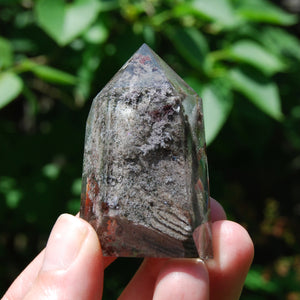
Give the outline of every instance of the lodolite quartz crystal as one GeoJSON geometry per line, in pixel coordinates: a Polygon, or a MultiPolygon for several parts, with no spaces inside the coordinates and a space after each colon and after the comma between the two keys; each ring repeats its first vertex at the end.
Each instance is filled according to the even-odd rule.
{"type": "Polygon", "coordinates": [[[205,259],[212,256],[211,237],[209,218],[209,202],[207,164],[201,99],[171,68],[148,47],[145,43],[128,61],[94,99],[87,121],[84,155],[81,217],[90,222],[97,232],[104,256],[164,257],[199,257],[205,259]]]}

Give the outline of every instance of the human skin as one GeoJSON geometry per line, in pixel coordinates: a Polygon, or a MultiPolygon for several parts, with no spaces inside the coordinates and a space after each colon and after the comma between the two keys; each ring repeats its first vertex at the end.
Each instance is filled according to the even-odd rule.
{"type": "MultiPolygon", "coordinates": [[[[211,198],[211,212],[214,259],[209,260],[205,263],[199,259],[185,259],[149,258],[145,259],[138,271],[120,296],[119,300],[136,299],[143,299],[166,300],[171,299],[204,300],[234,300],[239,299],[245,279],[253,258],[254,250],[252,241],[246,230],[237,223],[226,220],[226,215],[220,204],[211,198]]],[[[95,231],[86,221],[74,216],[64,214],[59,217],[52,230],[46,247],[27,267],[12,284],[1,300],[66,299],[88,300],[101,299],[103,286],[104,269],[112,263],[116,258],[102,256],[101,247],[95,231]]]]}

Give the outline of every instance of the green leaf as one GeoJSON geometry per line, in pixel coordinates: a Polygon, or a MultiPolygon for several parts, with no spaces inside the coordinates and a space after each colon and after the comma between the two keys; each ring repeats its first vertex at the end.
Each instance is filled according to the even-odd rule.
{"type": "Polygon", "coordinates": [[[40,65],[28,60],[24,61],[20,66],[22,68],[26,71],[30,71],[32,72],[38,77],[48,82],[61,84],[66,85],[72,85],[76,83],[77,82],[77,78],[72,75],[69,74],[60,70],[48,66],[42,65],[40,65]]]}
{"type": "Polygon", "coordinates": [[[144,26],[143,27],[143,34],[145,41],[149,46],[154,48],[155,44],[155,31],[153,27],[152,26],[148,26],[146,25],[144,26]]]}
{"type": "Polygon", "coordinates": [[[0,38],[0,70],[3,69],[7,68],[11,66],[13,61],[13,56],[12,49],[11,45],[9,41],[1,37],[0,38]]]}
{"type": "Polygon", "coordinates": [[[206,141],[208,145],[214,140],[224,125],[228,117],[233,106],[233,99],[231,91],[228,86],[221,86],[216,83],[212,83],[204,88],[202,92],[204,117],[205,127],[206,141]]]}
{"type": "Polygon", "coordinates": [[[81,194],[82,180],[81,176],[80,178],[78,178],[74,179],[74,180],[71,187],[71,191],[73,195],[78,196],[81,194]]]}
{"type": "Polygon", "coordinates": [[[9,208],[13,209],[17,208],[19,204],[21,199],[22,199],[23,193],[21,191],[17,190],[10,190],[6,195],[6,203],[9,208]]]}
{"type": "Polygon", "coordinates": [[[249,289],[253,291],[263,291],[271,293],[275,293],[279,291],[280,288],[276,282],[273,282],[266,279],[262,276],[263,270],[260,269],[262,268],[256,267],[257,268],[252,267],[250,271],[249,271],[245,281],[245,286],[249,289]]]}
{"type": "Polygon", "coordinates": [[[261,75],[261,74],[245,69],[244,70],[236,68],[237,69],[232,69],[229,73],[229,77],[232,82],[234,88],[238,91],[242,93],[255,105],[264,112],[270,116],[277,120],[281,120],[283,117],[281,110],[281,105],[279,93],[276,84],[261,75]]]}
{"type": "Polygon", "coordinates": [[[13,48],[16,53],[23,53],[21,54],[29,53],[29,55],[36,52],[39,46],[37,43],[36,45],[34,41],[29,39],[24,36],[25,37],[12,38],[10,41],[13,48]]]}
{"type": "Polygon", "coordinates": [[[227,27],[231,27],[238,24],[240,20],[237,17],[234,11],[234,9],[230,0],[194,0],[190,2],[177,5],[174,9],[174,14],[178,16],[183,15],[192,14],[204,19],[210,20],[222,26],[227,27]]]}
{"type": "Polygon", "coordinates": [[[14,73],[10,72],[3,72],[5,73],[0,73],[0,109],[7,105],[8,104],[16,98],[21,92],[23,87],[23,83],[20,77],[18,76],[14,73]]]}
{"type": "Polygon", "coordinates": [[[167,36],[171,39],[172,42],[179,52],[192,66],[202,70],[206,68],[206,56],[208,52],[208,45],[206,40],[204,36],[200,32],[200,31],[195,28],[170,27],[169,27],[165,28],[167,36]]]}
{"type": "Polygon", "coordinates": [[[51,163],[46,165],[45,165],[42,170],[43,175],[48,178],[53,180],[57,179],[60,173],[60,167],[55,164],[51,163]]]}
{"type": "Polygon", "coordinates": [[[73,76],[65,72],[46,66],[40,65],[36,65],[36,66],[32,68],[32,72],[38,77],[39,77],[44,80],[49,82],[63,84],[68,85],[72,85],[76,83],[76,77],[73,76]]]}
{"type": "Polygon", "coordinates": [[[60,45],[65,45],[71,42],[75,38],[85,31],[96,18],[99,11],[99,2],[96,0],[76,0],[71,3],[66,4],[64,0],[39,0],[35,6],[38,22],[41,27],[60,45]]]}
{"type": "Polygon", "coordinates": [[[100,44],[104,43],[107,39],[109,35],[109,32],[104,23],[100,22],[97,22],[97,23],[89,28],[86,32],[84,36],[86,41],[93,44],[100,44]]]}
{"type": "Polygon", "coordinates": [[[285,69],[285,65],[279,58],[268,51],[263,47],[256,43],[250,40],[240,40],[231,45],[228,51],[230,58],[236,61],[240,61],[248,64],[253,66],[262,71],[267,75],[271,75],[277,72],[285,69]]]}
{"type": "Polygon", "coordinates": [[[278,7],[269,2],[265,0],[244,0],[242,1],[237,1],[238,5],[237,12],[240,16],[247,20],[259,22],[263,22],[281,25],[291,25],[297,23],[297,17],[291,14],[287,13],[278,7]]]}
{"type": "Polygon", "coordinates": [[[203,87],[200,83],[197,78],[187,78],[186,80],[189,85],[202,97],[203,103],[206,142],[208,146],[216,137],[222,128],[226,121],[228,117],[233,106],[233,98],[230,85],[226,79],[224,78],[216,80],[203,87]]]}
{"type": "Polygon", "coordinates": [[[280,28],[272,27],[264,27],[262,31],[257,34],[257,39],[267,48],[277,55],[288,57],[293,57],[300,61],[300,41],[295,36],[288,33],[287,31],[280,28]]]}
{"type": "Polygon", "coordinates": [[[82,57],[82,62],[78,70],[77,77],[78,75],[78,81],[75,88],[75,101],[78,106],[82,106],[89,98],[92,85],[92,80],[93,82],[95,72],[101,63],[102,55],[99,51],[98,47],[94,47],[94,45],[87,45],[84,50],[82,57]]]}

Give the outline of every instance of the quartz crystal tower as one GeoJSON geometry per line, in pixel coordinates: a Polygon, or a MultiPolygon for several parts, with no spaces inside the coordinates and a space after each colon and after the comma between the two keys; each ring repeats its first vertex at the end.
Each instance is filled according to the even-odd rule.
{"type": "Polygon", "coordinates": [[[87,121],[84,155],[81,217],[90,222],[97,232],[104,256],[163,257],[199,257],[205,259],[212,256],[211,237],[209,218],[209,202],[207,164],[201,99],[166,63],[144,44],[128,61],[94,99],[87,121]]]}

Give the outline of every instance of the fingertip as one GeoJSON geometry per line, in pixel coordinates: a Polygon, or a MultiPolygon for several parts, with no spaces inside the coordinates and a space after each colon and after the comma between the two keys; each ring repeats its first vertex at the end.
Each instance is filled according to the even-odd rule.
{"type": "Polygon", "coordinates": [[[64,270],[68,268],[74,261],[77,257],[82,247],[86,240],[87,236],[89,232],[89,228],[86,223],[79,219],[71,215],[67,214],[62,214],[57,220],[52,230],[49,238],[47,244],[45,252],[44,261],[42,266],[41,271],[64,270]]]}
{"type": "Polygon", "coordinates": [[[254,246],[251,238],[249,234],[245,228],[239,224],[235,222],[225,220],[227,221],[219,221],[215,222],[212,226],[215,261],[218,261],[219,267],[224,268],[228,268],[233,262],[237,261],[241,261],[244,263],[249,262],[249,266],[251,264],[254,254],[254,246]]]}
{"type": "Polygon", "coordinates": [[[27,295],[26,299],[47,299],[54,294],[57,299],[66,295],[71,299],[98,299],[102,296],[103,276],[103,259],[100,244],[96,232],[86,221],[68,214],[64,214],[59,217],[52,230],[45,251],[44,262],[32,288],[27,295]]]}
{"type": "Polygon", "coordinates": [[[174,299],[185,299],[189,300],[198,299],[208,299],[209,295],[209,279],[207,270],[204,263],[200,260],[196,259],[170,259],[165,263],[160,272],[157,279],[154,291],[153,299],[156,300],[165,299],[163,300],[174,299]]]}
{"type": "Polygon", "coordinates": [[[238,299],[242,290],[245,279],[253,259],[254,253],[254,248],[253,243],[248,233],[245,228],[234,222],[225,220],[223,221],[218,221],[212,224],[213,240],[214,259],[207,261],[207,267],[209,272],[211,297],[212,300],[219,299],[229,300],[230,299],[238,299]]]}

